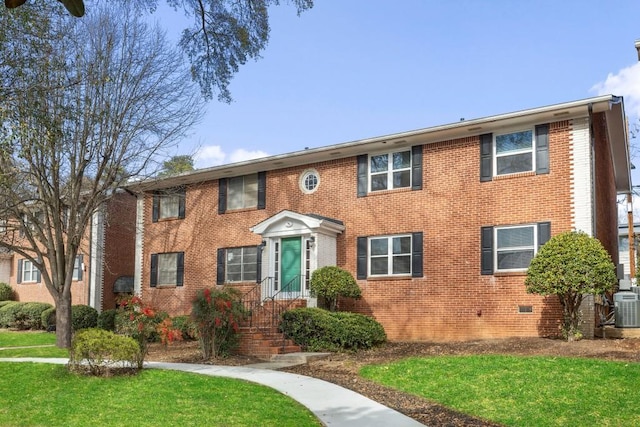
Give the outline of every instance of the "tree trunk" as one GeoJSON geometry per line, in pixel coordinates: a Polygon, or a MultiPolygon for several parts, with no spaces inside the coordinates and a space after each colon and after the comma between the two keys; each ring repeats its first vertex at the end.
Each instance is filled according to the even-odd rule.
{"type": "Polygon", "coordinates": [[[71,316],[71,296],[63,294],[56,299],[56,346],[60,348],[70,348],[71,346],[72,331],[71,316]]]}

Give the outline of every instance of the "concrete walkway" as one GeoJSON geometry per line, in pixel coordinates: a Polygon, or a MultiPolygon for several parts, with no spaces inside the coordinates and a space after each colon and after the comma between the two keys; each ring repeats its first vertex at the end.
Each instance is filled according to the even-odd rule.
{"type": "MultiPolygon", "coordinates": [[[[207,375],[240,379],[268,386],[297,401],[308,408],[325,426],[374,427],[416,427],[422,424],[396,411],[352,391],[329,382],[305,376],[268,369],[262,369],[247,367],[195,364],[152,362],[145,362],[145,367],[153,369],[166,369],[207,375]]],[[[66,364],[69,360],[61,358],[0,358],[0,362],[28,362],[66,364]]]]}

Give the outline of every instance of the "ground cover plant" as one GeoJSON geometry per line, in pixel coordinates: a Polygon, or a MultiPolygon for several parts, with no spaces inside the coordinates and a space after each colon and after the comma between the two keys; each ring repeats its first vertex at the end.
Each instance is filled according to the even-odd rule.
{"type": "Polygon", "coordinates": [[[179,372],[147,369],[135,376],[105,378],[80,376],[68,373],[65,367],[60,365],[19,363],[0,363],[0,417],[3,425],[85,426],[89,425],[112,426],[132,425],[141,426],[175,425],[184,426],[195,425],[246,426],[259,424],[265,426],[320,426],[319,421],[308,410],[289,398],[270,388],[243,381],[179,372]]]}
{"type": "Polygon", "coordinates": [[[640,414],[634,401],[622,397],[634,395],[640,378],[640,364],[577,358],[551,357],[527,357],[503,355],[473,355],[469,356],[449,356],[422,358],[411,358],[388,364],[362,366],[360,372],[362,376],[388,386],[432,400],[457,411],[509,426],[585,426],[589,425],[608,426],[640,425],[640,414]]]}

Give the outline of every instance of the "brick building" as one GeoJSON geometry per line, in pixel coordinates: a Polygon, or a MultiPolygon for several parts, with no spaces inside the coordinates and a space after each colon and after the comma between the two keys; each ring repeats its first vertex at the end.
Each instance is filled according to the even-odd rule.
{"type": "MultiPolygon", "coordinates": [[[[99,310],[114,308],[116,293],[133,292],[133,285],[135,236],[136,198],[130,194],[123,191],[117,193],[98,211],[93,216],[92,221],[82,241],[75,263],[71,288],[72,304],[89,305],[99,310]]],[[[15,299],[19,301],[34,301],[55,304],[41,277],[40,273],[31,261],[11,251],[0,251],[0,281],[10,284],[14,291],[15,299]]]]}
{"type": "Polygon", "coordinates": [[[569,230],[582,230],[598,238],[618,264],[616,195],[631,190],[626,121],[622,99],[613,95],[594,98],[345,143],[195,171],[177,176],[135,183],[129,189],[138,193],[135,287],[147,302],[174,315],[190,313],[191,301],[198,289],[216,285],[238,286],[244,292],[257,288],[262,298],[276,295],[308,299],[308,277],[315,269],[329,264],[345,268],[356,277],[364,297],[356,301],[341,301],[341,308],[369,314],[381,322],[391,340],[448,340],[516,336],[546,336],[557,334],[561,311],[556,299],[527,294],[523,285],[529,261],[550,236],[569,230]]]}

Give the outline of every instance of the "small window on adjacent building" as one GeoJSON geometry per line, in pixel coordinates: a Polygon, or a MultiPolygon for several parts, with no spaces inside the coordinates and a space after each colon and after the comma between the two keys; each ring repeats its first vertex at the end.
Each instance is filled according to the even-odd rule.
{"type": "Polygon", "coordinates": [[[318,172],[314,169],[310,169],[303,172],[300,177],[299,185],[301,190],[306,194],[310,194],[316,191],[318,187],[320,182],[320,178],[318,172]]]}
{"type": "Polygon", "coordinates": [[[184,252],[175,252],[173,253],[167,253],[151,254],[151,278],[150,282],[152,287],[159,286],[183,286],[184,264],[184,252]]]}
{"type": "Polygon", "coordinates": [[[27,259],[19,259],[18,262],[17,283],[36,283],[40,282],[41,278],[40,272],[33,262],[27,259]]]}
{"type": "Polygon", "coordinates": [[[75,259],[72,280],[76,281],[80,281],[82,280],[83,270],[83,255],[77,255],[75,259]]]}
{"type": "Polygon", "coordinates": [[[406,151],[388,153],[377,155],[371,155],[369,158],[369,190],[372,192],[400,188],[411,187],[411,150],[406,151]]]}

